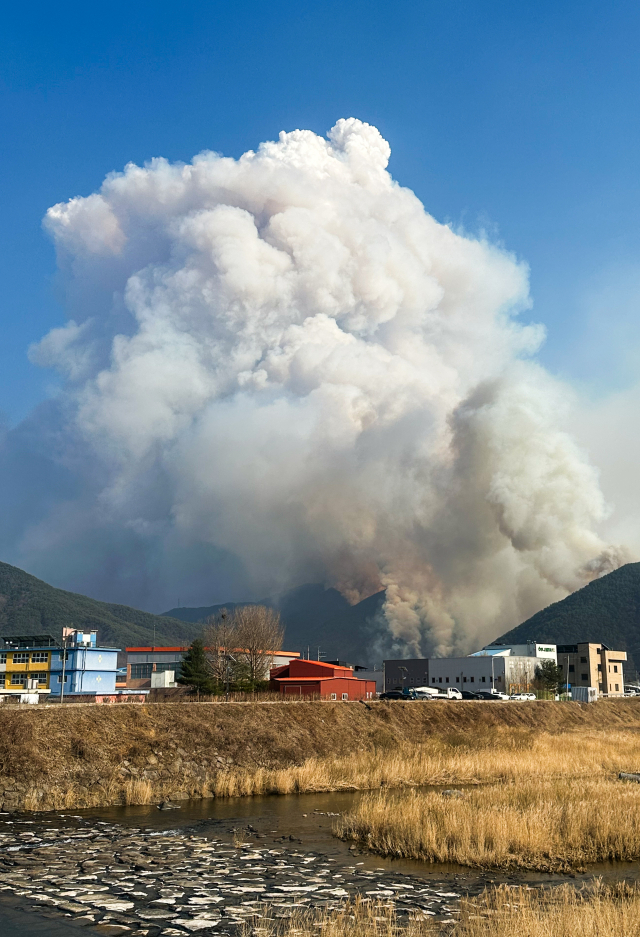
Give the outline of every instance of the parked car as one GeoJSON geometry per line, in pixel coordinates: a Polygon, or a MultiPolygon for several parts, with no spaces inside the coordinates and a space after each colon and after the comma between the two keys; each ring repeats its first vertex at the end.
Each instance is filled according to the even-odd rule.
{"type": "Polygon", "coordinates": [[[401,691],[392,690],[392,691],[383,692],[378,699],[385,700],[406,700],[410,698],[401,691]]]}
{"type": "Polygon", "coordinates": [[[522,693],[515,693],[510,695],[509,699],[517,701],[529,701],[537,699],[535,693],[527,692],[522,693]]]}
{"type": "Polygon", "coordinates": [[[477,693],[466,690],[462,690],[461,693],[461,698],[464,700],[478,700],[482,697],[477,693]]]}
{"type": "Polygon", "coordinates": [[[494,701],[509,700],[509,696],[505,694],[498,691],[490,692],[492,691],[479,691],[477,694],[478,698],[482,700],[494,701]]]}

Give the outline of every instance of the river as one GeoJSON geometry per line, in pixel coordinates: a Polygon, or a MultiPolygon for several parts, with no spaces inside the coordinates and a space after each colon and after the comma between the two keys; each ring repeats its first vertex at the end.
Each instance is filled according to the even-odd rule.
{"type": "Polygon", "coordinates": [[[235,935],[265,900],[284,917],[295,907],[334,907],[355,894],[382,901],[393,901],[401,914],[425,914],[443,922],[454,920],[460,895],[478,894],[487,884],[503,882],[553,885],[567,880],[579,882],[600,874],[605,880],[636,880],[640,871],[637,863],[599,865],[580,877],[538,873],[506,875],[481,873],[457,867],[387,859],[361,852],[331,835],[337,815],[350,810],[362,794],[350,792],[193,801],[184,803],[179,810],[160,811],[156,806],[121,807],[75,813],[0,815],[0,854],[16,865],[0,865],[0,937],[76,937],[80,934],[146,935],[202,933],[235,935]]]}

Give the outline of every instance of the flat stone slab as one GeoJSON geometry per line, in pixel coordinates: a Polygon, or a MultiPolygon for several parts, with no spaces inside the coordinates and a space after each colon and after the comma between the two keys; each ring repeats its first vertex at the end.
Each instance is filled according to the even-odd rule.
{"type": "Polygon", "coordinates": [[[19,898],[26,906],[49,916],[65,915],[76,923],[90,925],[105,934],[162,935],[166,937],[195,933],[239,937],[249,918],[260,915],[265,903],[271,906],[276,917],[287,918],[294,910],[320,906],[329,911],[358,896],[363,900],[394,904],[400,916],[416,914],[448,921],[459,896],[442,879],[432,882],[384,869],[365,869],[347,854],[345,863],[318,853],[304,851],[296,840],[287,850],[287,841],[274,848],[253,842],[240,846],[184,830],[160,831],[77,817],[61,817],[40,824],[28,818],[0,818],[0,889],[19,898]]]}

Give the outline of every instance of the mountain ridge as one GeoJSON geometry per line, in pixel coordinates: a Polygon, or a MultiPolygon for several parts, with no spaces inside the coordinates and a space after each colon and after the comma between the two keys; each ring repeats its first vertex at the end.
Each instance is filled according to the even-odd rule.
{"type": "Polygon", "coordinates": [[[50,634],[59,639],[63,627],[72,626],[98,629],[98,641],[103,645],[119,647],[122,651],[126,646],[149,645],[154,643],[189,644],[198,635],[199,630],[180,620],[157,615],[127,606],[96,600],[80,594],[59,589],[16,567],[0,562],[0,637],[15,634],[50,634]]]}
{"type": "Polygon", "coordinates": [[[496,641],[504,643],[522,643],[528,640],[547,641],[557,644],[574,644],[580,642],[602,642],[612,649],[627,651],[629,662],[628,670],[636,669],[640,661],[640,562],[627,564],[595,580],[561,600],[541,610],[516,627],[501,635],[496,641]]]}

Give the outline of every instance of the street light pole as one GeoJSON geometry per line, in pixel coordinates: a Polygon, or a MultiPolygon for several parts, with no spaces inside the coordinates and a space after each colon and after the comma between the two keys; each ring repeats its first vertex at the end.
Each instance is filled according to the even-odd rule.
{"type": "Polygon", "coordinates": [[[408,671],[408,669],[404,666],[399,666],[398,668],[401,673],[402,687],[403,693],[404,691],[404,685],[406,678],[407,680],[406,675],[408,671]]]}

